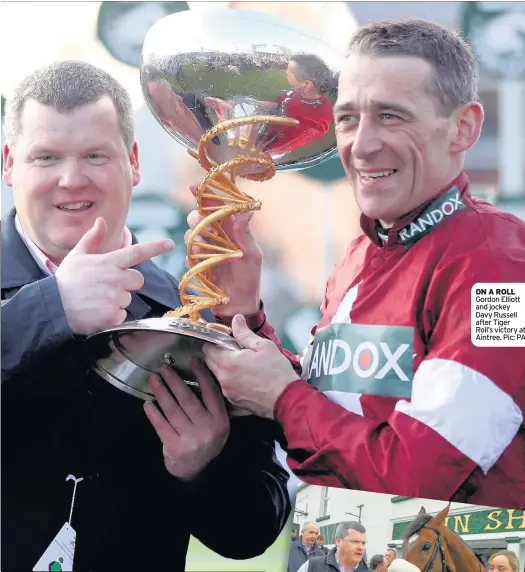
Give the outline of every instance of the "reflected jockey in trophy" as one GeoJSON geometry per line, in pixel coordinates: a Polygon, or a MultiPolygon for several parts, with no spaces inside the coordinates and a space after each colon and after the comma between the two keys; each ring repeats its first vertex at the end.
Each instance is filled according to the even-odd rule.
{"type": "MultiPolygon", "coordinates": [[[[267,125],[242,127],[245,139],[250,139],[261,149],[279,152],[292,151],[319,139],[328,133],[333,122],[333,113],[331,99],[337,92],[337,80],[323,61],[318,56],[307,54],[297,54],[290,59],[286,72],[286,77],[292,89],[281,95],[274,101],[258,102],[253,113],[260,115],[278,115],[299,120],[298,126],[277,126],[267,125]]],[[[220,120],[230,119],[234,108],[233,104],[215,97],[208,97],[204,100],[217,114],[220,120]]]]}
{"type": "Polygon", "coordinates": [[[335,79],[325,63],[317,56],[306,54],[300,54],[291,58],[287,70],[286,75],[292,90],[278,97],[275,104],[281,115],[299,120],[299,125],[295,127],[272,128],[268,130],[274,138],[265,149],[289,151],[313,142],[327,134],[333,122],[333,115],[332,104],[329,97],[336,92],[335,79]]]}

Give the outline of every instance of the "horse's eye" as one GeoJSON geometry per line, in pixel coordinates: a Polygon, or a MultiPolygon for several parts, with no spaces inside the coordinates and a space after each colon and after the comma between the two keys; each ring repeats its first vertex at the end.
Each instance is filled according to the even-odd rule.
{"type": "Polygon", "coordinates": [[[431,550],[432,544],[429,542],[425,542],[422,547],[423,551],[427,552],[431,550]]]}

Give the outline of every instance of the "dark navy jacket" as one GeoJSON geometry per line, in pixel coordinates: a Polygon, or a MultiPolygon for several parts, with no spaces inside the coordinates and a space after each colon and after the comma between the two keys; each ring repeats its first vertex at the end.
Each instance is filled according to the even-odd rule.
{"type": "Polygon", "coordinates": [[[306,561],[315,557],[324,556],[325,552],[315,543],[313,552],[308,556],[307,553],[306,548],[301,539],[291,543],[288,563],[287,572],[296,572],[306,561]]]}
{"type": "MultiPolygon", "coordinates": [[[[274,428],[271,422],[254,417],[232,418],[230,435],[222,453],[211,462],[196,481],[188,485],[170,475],[165,468],[160,441],[143,412],[142,401],[115,388],[92,372],[82,350],[82,337],[73,335],[67,323],[54,276],[45,277],[16,231],[13,210],[2,221],[2,563],[2,572],[30,572],[69,516],[74,482],[65,480],[69,474],[79,478],[71,524],[76,531],[75,572],[166,570],[183,572],[190,533],[224,557],[243,559],[261,554],[273,543],[285,524],[290,510],[287,486],[288,475],[277,462],[274,453],[274,428]],[[256,533],[247,525],[255,516],[258,524],[256,533]]],[[[149,260],[135,267],[146,277],[142,290],[133,293],[127,316],[131,320],[157,316],[180,305],[176,280],[149,260]]]]}
{"type": "MultiPolygon", "coordinates": [[[[336,557],[336,548],[334,547],[324,556],[312,558],[309,562],[308,568],[308,572],[341,572],[336,557]]],[[[353,570],[353,572],[371,572],[363,558],[353,570]]]]}

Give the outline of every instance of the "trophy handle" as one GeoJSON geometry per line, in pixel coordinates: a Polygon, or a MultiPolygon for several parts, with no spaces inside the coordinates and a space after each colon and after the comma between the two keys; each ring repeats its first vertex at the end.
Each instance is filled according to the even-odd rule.
{"type": "Polygon", "coordinates": [[[199,313],[220,304],[226,304],[230,301],[228,295],[211,281],[211,274],[213,267],[243,257],[243,252],[227,235],[220,224],[227,216],[261,209],[261,202],[241,191],[235,183],[236,176],[255,181],[266,181],[273,177],[276,170],[274,161],[269,154],[257,148],[253,141],[252,135],[256,125],[267,124],[294,126],[299,124],[298,120],[285,117],[259,115],[222,121],[204,133],[200,140],[197,153],[189,151],[207,172],[199,185],[197,192],[197,202],[199,213],[204,217],[190,233],[187,246],[188,270],[180,280],[179,289],[182,305],[177,309],[167,312],[164,317],[186,318],[193,321],[205,322],[199,313]],[[248,126],[247,130],[241,130],[238,137],[228,142],[230,146],[235,146],[242,152],[233,159],[219,165],[211,162],[206,152],[207,145],[213,139],[231,129],[248,126]],[[210,199],[223,203],[216,206],[204,206],[204,199],[210,199]],[[196,242],[200,251],[194,254],[193,247],[196,242]],[[196,241],[197,237],[206,238],[204,242],[196,241]]]}

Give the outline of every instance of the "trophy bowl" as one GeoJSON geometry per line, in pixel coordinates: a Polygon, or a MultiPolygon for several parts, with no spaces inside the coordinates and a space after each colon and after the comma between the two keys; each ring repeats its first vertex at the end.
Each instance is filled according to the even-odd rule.
{"type": "Polygon", "coordinates": [[[123,390],[143,399],[154,398],[148,388],[148,376],[167,363],[192,387],[198,388],[189,364],[189,358],[202,356],[203,343],[211,343],[232,351],[242,349],[227,331],[218,331],[202,317],[201,312],[229,302],[228,295],[212,282],[213,266],[243,257],[242,251],[224,231],[222,224],[229,216],[261,209],[261,202],[249,196],[237,186],[240,179],[266,181],[278,171],[299,170],[318,164],[332,157],[337,151],[332,109],[337,97],[337,79],[343,56],[328,44],[315,30],[268,14],[225,8],[207,8],[176,13],[158,20],[147,33],[142,50],[140,77],[143,94],[150,111],[171,137],[184,146],[206,171],[196,194],[198,210],[204,218],[191,232],[188,241],[188,272],[181,278],[179,286],[181,306],[158,318],[130,322],[92,336],[88,341],[94,369],[106,380],[123,390]]]}
{"type": "Polygon", "coordinates": [[[104,379],[116,387],[136,397],[146,400],[152,400],[154,396],[148,388],[148,377],[159,370],[164,365],[169,365],[197,392],[198,385],[194,378],[190,363],[191,359],[195,357],[204,360],[202,349],[203,343],[212,343],[229,350],[237,350],[241,348],[232,337],[203,325],[192,323],[188,320],[180,320],[161,317],[128,322],[97,334],[89,340],[89,354],[93,364],[93,369],[104,379]]]}

